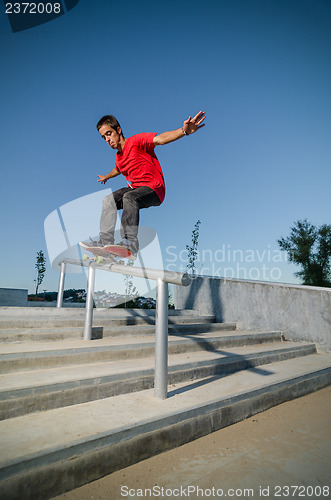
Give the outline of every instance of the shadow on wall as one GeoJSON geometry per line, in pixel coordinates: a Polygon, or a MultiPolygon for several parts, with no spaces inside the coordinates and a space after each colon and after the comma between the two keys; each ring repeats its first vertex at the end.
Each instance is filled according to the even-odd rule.
{"type": "Polygon", "coordinates": [[[210,314],[213,314],[215,316],[216,322],[223,322],[224,316],[223,311],[223,307],[220,298],[220,287],[222,284],[220,280],[218,279],[194,277],[194,278],[190,286],[188,295],[186,299],[184,309],[195,309],[199,310],[199,304],[197,304],[197,299],[199,291],[203,284],[207,282],[208,290],[208,296],[205,301],[206,302],[211,304],[211,309],[210,314]]]}

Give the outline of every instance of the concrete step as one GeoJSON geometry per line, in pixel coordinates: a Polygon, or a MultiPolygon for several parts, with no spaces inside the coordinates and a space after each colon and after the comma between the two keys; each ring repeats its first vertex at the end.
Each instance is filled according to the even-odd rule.
{"type": "MultiPolygon", "coordinates": [[[[10,328],[0,330],[0,344],[9,342],[48,341],[61,341],[71,339],[82,339],[84,328],[82,325],[77,327],[60,327],[38,328],[34,327],[26,328],[10,328]]],[[[92,326],[92,339],[99,339],[113,337],[125,337],[155,335],[155,324],[131,325],[129,329],[128,326],[120,326],[108,322],[106,326],[92,326]]],[[[181,333],[182,334],[198,334],[216,331],[227,330],[227,331],[236,330],[236,323],[212,323],[204,322],[192,323],[197,319],[193,317],[190,323],[178,323],[174,324],[169,321],[169,334],[181,333]]]]}
{"type": "MultiPolygon", "coordinates": [[[[100,363],[92,363],[25,372],[9,373],[0,376],[0,419],[10,418],[29,413],[67,406],[117,395],[142,390],[153,387],[154,381],[154,357],[125,361],[115,361],[100,363]]],[[[195,351],[172,355],[169,359],[168,380],[169,384],[177,383],[193,379],[218,375],[224,376],[232,372],[250,369],[256,371],[265,377],[271,373],[268,368],[257,368],[273,362],[311,355],[316,352],[315,345],[308,343],[278,342],[276,343],[228,348],[224,351],[224,346],[212,348],[208,347],[208,351],[195,351]]]]}
{"type": "MultiPolygon", "coordinates": [[[[53,328],[84,327],[85,320],[85,316],[43,316],[37,317],[25,316],[0,317],[0,330],[17,329],[24,330],[38,328],[48,329],[53,328]]],[[[137,325],[155,325],[155,316],[150,315],[118,316],[94,315],[93,324],[96,327],[101,327],[137,325]]],[[[169,317],[169,324],[181,325],[182,324],[208,324],[215,321],[215,316],[197,316],[175,315],[169,317]]]]}
{"type": "Polygon", "coordinates": [[[331,355],[316,354],[283,361],[276,361],[264,366],[263,370],[251,368],[240,372],[189,381],[169,387],[169,397],[165,400],[154,399],[151,389],[135,393],[125,394],[81,404],[18,417],[0,422],[0,447],[2,451],[0,459],[0,497],[9,500],[45,500],[151,456],[180,445],[258,413],[283,402],[317,390],[331,383],[331,355]]]}
{"type": "MultiPolygon", "coordinates": [[[[30,308],[28,307],[12,307],[0,306],[0,318],[9,317],[33,317],[37,318],[42,317],[85,317],[85,308],[65,307],[67,308],[37,307],[30,308]]],[[[114,308],[94,308],[94,316],[99,317],[155,317],[155,309],[136,309],[114,308]]],[[[199,315],[198,311],[187,309],[169,309],[169,316],[190,316],[188,317],[199,315]]]]}
{"type": "MultiPolygon", "coordinates": [[[[27,342],[2,344],[0,348],[0,373],[6,373],[47,368],[77,364],[105,362],[127,359],[135,359],[154,356],[155,341],[152,336],[133,336],[131,337],[118,337],[89,341],[77,340],[58,342],[27,342]]],[[[169,354],[177,354],[182,352],[203,351],[210,351],[223,348],[280,341],[282,337],[281,332],[243,332],[219,329],[205,334],[181,335],[177,333],[169,336],[168,349],[169,354]]]]}

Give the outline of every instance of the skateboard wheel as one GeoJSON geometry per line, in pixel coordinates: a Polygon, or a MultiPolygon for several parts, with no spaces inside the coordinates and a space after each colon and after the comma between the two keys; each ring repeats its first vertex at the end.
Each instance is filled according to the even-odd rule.
{"type": "Polygon", "coordinates": [[[96,259],[96,262],[99,264],[103,262],[103,258],[100,256],[99,255],[96,259]]]}
{"type": "Polygon", "coordinates": [[[89,258],[88,257],[85,253],[82,257],[82,260],[85,261],[89,258]]]}

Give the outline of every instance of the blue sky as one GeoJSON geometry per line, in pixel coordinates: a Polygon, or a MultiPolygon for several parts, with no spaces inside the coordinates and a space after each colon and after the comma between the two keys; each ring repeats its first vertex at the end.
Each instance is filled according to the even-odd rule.
{"type": "MultiPolygon", "coordinates": [[[[257,279],[295,283],[294,271],[300,270],[279,257],[277,239],[287,235],[296,220],[306,218],[315,225],[330,223],[331,147],[331,3],[326,0],[246,0],[167,1],[165,5],[154,1],[125,1],[117,2],[80,0],[77,6],[60,18],[29,30],[12,34],[2,3],[0,14],[1,60],[1,243],[0,247],[1,287],[34,289],[36,253],[42,249],[47,253],[43,222],[52,211],[76,199],[110,187],[114,190],[126,185],[125,178],[118,177],[104,186],[97,184],[97,174],[107,174],[113,167],[115,154],[99,137],[94,125],[103,114],[113,114],[118,118],[127,137],[140,132],[162,132],[180,127],[186,118],[202,109],[206,112],[206,126],[194,135],[155,149],[166,178],[167,195],[163,206],[142,211],[141,223],[155,229],[158,235],[165,267],[178,269],[185,264],[183,252],[197,220],[201,220],[199,247],[202,259],[197,267],[205,274],[224,274],[257,279]]],[[[57,290],[58,274],[48,266],[42,289],[57,290]]],[[[85,276],[73,275],[66,280],[66,288],[85,287],[85,276]]],[[[83,222],[86,215],[82,209],[79,217],[83,222]]]]}

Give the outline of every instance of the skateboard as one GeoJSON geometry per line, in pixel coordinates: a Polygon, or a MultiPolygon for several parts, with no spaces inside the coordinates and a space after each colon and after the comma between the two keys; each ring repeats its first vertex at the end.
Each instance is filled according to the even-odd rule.
{"type": "Polygon", "coordinates": [[[126,258],[132,261],[136,259],[129,250],[119,245],[110,245],[101,249],[97,247],[89,247],[84,245],[80,245],[86,250],[94,254],[94,258],[90,257],[84,253],[83,257],[83,261],[92,260],[96,261],[98,263],[107,262],[124,264],[123,258],[126,258]]]}

